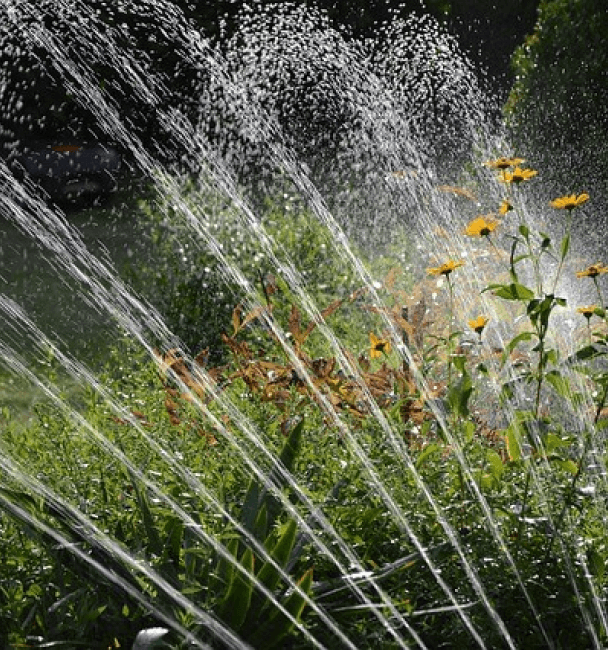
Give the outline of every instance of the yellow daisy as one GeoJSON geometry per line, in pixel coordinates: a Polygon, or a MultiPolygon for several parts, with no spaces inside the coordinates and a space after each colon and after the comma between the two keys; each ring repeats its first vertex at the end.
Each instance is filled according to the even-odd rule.
{"type": "Polygon", "coordinates": [[[391,350],[391,345],[389,339],[380,339],[372,332],[369,333],[370,343],[370,358],[372,359],[380,357],[384,354],[388,354],[391,350]]]}
{"type": "Polygon", "coordinates": [[[500,158],[483,163],[484,165],[493,169],[503,170],[507,169],[511,167],[516,167],[521,164],[525,162],[525,159],[519,158],[500,157],[500,158]]]}
{"type": "Polygon", "coordinates": [[[577,307],[577,312],[581,314],[589,321],[591,317],[595,312],[598,306],[596,305],[589,305],[587,306],[582,306],[578,308],[577,307]]]}
{"type": "Polygon", "coordinates": [[[500,207],[499,208],[499,212],[502,216],[506,214],[514,209],[514,207],[511,202],[507,199],[504,199],[501,203],[500,207]]]}
{"type": "Polygon", "coordinates": [[[551,206],[557,209],[565,209],[570,211],[586,202],[590,198],[587,193],[583,193],[578,196],[574,194],[567,196],[563,196],[556,199],[550,202],[551,206]]]}
{"type": "Polygon", "coordinates": [[[477,334],[481,335],[484,329],[489,321],[489,318],[482,315],[474,319],[468,321],[469,327],[474,330],[477,334]]]}
{"type": "Polygon", "coordinates": [[[503,170],[499,178],[500,181],[506,183],[510,184],[511,183],[518,184],[535,176],[539,173],[535,170],[529,169],[522,169],[519,167],[517,167],[512,171],[503,170]]]}
{"type": "Polygon", "coordinates": [[[465,261],[460,261],[450,260],[438,267],[427,268],[427,272],[431,275],[442,275],[449,276],[451,272],[465,264],[465,261]]]}
{"type": "Polygon", "coordinates": [[[491,215],[480,215],[468,224],[465,230],[465,234],[469,236],[479,237],[484,236],[488,237],[498,226],[499,222],[491,215]]]}
{"type": "Polygon", "coordinates": [[[576,275],[579,278],[586,277],[595,278],[602,274],[608,273],[608,267],[599,262],[589,266],[587,269],[577,272],[576,275]]]}

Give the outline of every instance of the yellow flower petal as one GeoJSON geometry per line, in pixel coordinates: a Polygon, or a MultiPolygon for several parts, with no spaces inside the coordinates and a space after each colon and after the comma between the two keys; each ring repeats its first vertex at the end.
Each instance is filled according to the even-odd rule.
{"type": "Polygon", "coordinates": [[[512,171],[503,170],[499,178],[500,182],[518,184],[531,178],[532,178],[538,174],[537,170],[527,169],[522,169],[519,167],[517,167],[512,171]]]}
{"type": "Polygon", "coordinates": [[[481,335],[481,334],[489,321],[489,318],[482,315],[474,319],[468,321],[468,326],[472,329],[477,333],[481,335]]]}
{"type": "Polygon", "coordinates": [[[496,229],[499,224],[497,220],[493,218],[493,215],[481,215],[468,224],[465,230],[465,234],[469,236],[488,236],[496,229]]]}
{"type": "Polygon", "coordinates": [[[599,262],[590,266],[586,269],[578,272],[576,274],[577,278],[588,277],[594,278],[602,274],[608,273],[608,268],[601,263],[599,262]]]}
{"type": "Polygon", "coordinates": [[[572,210],[586,202],[590,198],[587,193],[583,193],[577,196],[575,194],[559,197],[550,202],[551,206],[557,209],[561,209],[572,210]]]}
{"type": "Polygon", "coordinates": [[[450,260],[438,267],[432,267],[427,269],[427,272],[431,275],[443,275],[448,276],[451,272],[465,264],[465,261],[460,261],[450,260]]]}
{"type": "Polygon", "coordinates": [[[589,320],[594,313],[598,306],[596,305],[589,305],[587,306],[582,306],[578,308],[577,307],[577,312],[583,315],[583,316],[589,320]]]}
{"type": "Polygon", "coordinates": [[[508,199],[504,199],[501,203],[499,210],[500,215],[504,215],[513,210],[514,208],[510,201],[508,199]]]}
{"type": "Polygon", "coordinates": [[[370,358],[372,359],[380,357],[384,354],[388,354],[391,350],[391,345],[389,339],[381,339],[377,337],[373,332],[369,332],[370,344],[370,358]]]}

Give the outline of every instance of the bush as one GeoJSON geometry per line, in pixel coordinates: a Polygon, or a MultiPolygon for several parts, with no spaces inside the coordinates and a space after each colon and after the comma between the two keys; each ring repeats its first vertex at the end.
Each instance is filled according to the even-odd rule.
{"type": "Polygon", "coordinates": [[[608,65],[608,50],[605,36],[608,31],[608,14],[603,0],[545,0],[540,3],[535,30],[516,51],[512,60],[516,81],[511,91],[505,110],[513,134],[514,146],[519,153],[537,161],[548,170],[544,185],[551,191],[582,191],[581,182],[585,180],[585,188],[596,197],[593,223],[586,222],[583,230],[588,235],[604,217],[608,203],[604,197],[608,196],[605,171],[608,161],[608,150],[605,144],[608,131],[608,84],[605,76],[608,65]]]}
{"type": "Polygon", "coordinates": [[[247,294],[246,284],[259,291],[260,300],[267,301],[264,291],[276,289],[274,274],[277,262],[292,270],[303,288],[317,301],[327,300],[337,286],[342,286],[344,292],[352,290],[353,274],[346,263],[337,257],[331,233],[312,212],[284,194],[267,198],[256,216],[269,237],[267,250],[261,250],[257,234],[235,202],[189,182],[183,186],[184,205],[175,205],[167,196],[140,202],[142,218],[150,231],[152,263],[146,267],[135,267],[130,271],[135,285],[161,313],[170,329],[193,353],[207,347],[213,360],[221,357],[221,333],[229,331],[233,307],[247,294]]]}

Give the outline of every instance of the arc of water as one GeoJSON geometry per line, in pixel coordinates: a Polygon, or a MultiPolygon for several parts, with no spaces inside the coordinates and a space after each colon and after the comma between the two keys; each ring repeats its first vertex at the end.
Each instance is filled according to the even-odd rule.
{"type": "MultiPolygon", "coordinates": [[[[159,501],[163,502],[187,524],[192,532],[247,578],[284,614],[293,622],[316,649],[324,647],[305,627],[290,614],[271,592],[234,559],[230,552],[212,536],[206,533],[196,521],[137,467],[118,447],[111,443],[82,416],[66,404],[60,396],[58,390],[36,377],[19,358],[4,345],[0,345],[1,357],[19,374],[25,377],[40,389],[103,449],[119,460],[159,501]]],[[[239,531],[263,561],[271,563],[288,585],[302,596],[328,627],[342,642],[345,647],[356,650],[356,646],[343,633],[328,615],[313,601],[273,559],[263,545],[232,516],[207,489],[168,452],[144,432],[140,424],[116,405],[112,398],[83,367],[61,353],[33,324],[29,323],[42,347],[52,349],[61,363],[75,378],[84,379],[96,389],[117,414],[128,417],[138,432],[187,483],[192,490],[201,495],[203,501],[215,508],[220,515],[239,531]]],[[[151,568],[129,554],[98,528],[78,510],[71,506],[41,483],[15,467],[7,453],[0,461],[6,466],[8,474],[38,494],[67,510],[78,523],[79,531],[92,540],[112,550],[127,566],[140,571],[178,604],[197,616],[208,629],[220,639],[236,643],[235,647],[249,647],[225,627],[186,598],[151,568]]],[[[0,307],[13,313],[25,320],[25,315],[10,301],[5,302],[0,299],[0,307]]],[[[182,634],[183,628],[162,612],[161,618],[182,634]]],[[[140,596],[138,600],[145,603],[149,609],[154,607],[140,596]]],[[[184,638],[189,639],[192,635],[186,631],[184,638]]],[[[130,586],[127,590],[130,594],[135,590],[130,586]]],[[[309,534],[314,538],[314,532],[309,528],[309,534]]],[[[292,509],[294,516],[302,517],[292,509]]],[[[330,553],[326,546],[322,548],[325,552],[330,553]]]]}
{"type": "MultiPolygon", "coordinates": [[[[63,71],[73,79],[77,79],[79,75],[72,62],[66,60],[61,49],[50,35],[41,28],[30,35],[33,39],[52,53],[55,61],[63,64],[63,71]]],[[[127,133],[120,125],[120,121],[110,109],[102,112],[104,118],[103,122],[112,134],[125,140],[133,147],[133,143],[128,141],[127,133]]],[[[105,105],[103,98],[93,84],[89,83],[86,87],[89,101],[93,96],[96,105],[101,106],[105,105]]],[[[137,145],[136,153],[140,163],[144,169],[152,170],[152,165],[148,156],[141,147],[137,145]]],[[[392,609],[406,625],[402,616],[396,612],[392,603],[388,600],[385,604],[392,609]]],[[[70,86],[77,96],[81,90],[72,82],[70,86]]],[[[244,278],[239,277],[239,284],[246,287],[248,283],[244,278]]],[[[103,303],[99,294],[99,287],[96,287],[96,298],[103,303]]],[[[110,313],[116,313],[115,307],[110,307],[110,313]]],[[[135,324],[138,330],[136,321],[130,320],[129,325],[135,324]]],[[[427,554],[423,551],[423,557],[428,558],[427,554]]],[[[215,252],[219,253],[219,248],[215,248],[215,252]]],[[[390,624],[387,628],[392,631],[390,624]]],[[[159,323],[154,323],[158,327],[159,323]]]]}
{"type": "MultiPolygon", "coordinates": [[[[52,51],[57,60],[62,61],[62,54],[59,47],[51,41],[50,43],[48,34],[41,34],[40,32],[34,35],[49,51],[52,51]]],[[[403,513],[395,510],[395,505],[390,497],[386,492],[381,482],[376,477],[373,483],[380,489],[384,499],[394,515],[399,515],[399,521],[403,524],[405,519],[403,513]]],[[[458,550],[461,557],[465,562],[469,576],[473,577],[475,573],[470,566],[462,554],[462,550],[459,546],[456,538],[452,532],[451,536],[448,534],[458,550]]],[[[483,642],[479,636],[472,627],[468,618],[464,612],[459,612],[466,625],[478,642],[483,648],[483,642]]],[[[65,57],[63,57],[66,71],[74,78],[78,78],[78,75],[71,62],[65,62],[65,57]]],[[[474,585],[477,591],[483,594],[483,590],[478,580],[474,580],[474,585]]],[[[489,601],[485,595],[482,595],[482,600],[488,609],[489,601]]],[[[427,562],[427,564],[430,560],[421,547],[419,549],[427,562]]],[[[496,614],[490,606],[489,609],[492,617],[496,622],[496,614]]],[[[339,240],[345,247],[348,250],[346,243],[342,235],[339,240]]],[[[448,589],[448,594],[451,594],[447,584],[443,583],[441,588],[448,589]]],[[[363,269],[357,259],[354,261],[357,262],[356,266],[361,270],[363,269]]],[[[374,470],[367,462],[367,468],[368,472],[374,470]]],[[[425,488],[424,492],[427,497],[431,496],[429,492],[425,488]]],[[[503,624],[501,627],[501,632],[505,635],[505,628],[503,624]]],[[[445,522],[444,518],[440,518],[440,521],[445,528],[445,522]]],[[[452,594],[451,598],[456,607],[457,603],[452,594]]],[[[107,120],[105,122],[115,123],[115,119],[107,120]]],[[[118,133],[124,136],[124,129],[118,133]]],[[[434,575],[438,576],[437,571],[434,571],[434,575]]],[[[78,90],[74,85],[73,90],[78,90]]],[[[94,88],[89,88],[89,90],[94,91],[94,88]]],[[[146,156],[142,156],[145,161],[146,156]]],[[[506,638],[509,638],[508,633],[506,638]]],[[[114,128],[112,132],[116,131],[114,128]]],[[[352,253],[351,254],[351,258],[353,258],[352,253]]]]}
{"type": "MultiPolygon", "coordinates": [[[[56,220],[54,213],[41,203],[36,201],[14,182],[7,170],[0,167],[0,173],[10,191],[3,198],[0,205],[4,204],[4,212],[17,218],[20,226],[55,253],[59,264],[78,281],[84,284],[90,294],[94,296],[96,307],[102,306],[110,313],[145,346],[152,357],[154,352],[142,333],[138,316],[145,316],[148,326],[158,338],[165,340],[170,338],[159,316],[141,303],[126,290],[106,268],[103,264],[88,252],[74,232],[70,230],[66,222],[56,220]],[[99,277],[98,281],[75,263],[76,259],[99,277]],[[19,206],[28,205],[32,208],[27,216],[19,206]]],[[[410,627],[401,614],[397,612],[392,602],[380,591],[386,606],[399,618],[406,629],[410,627]]],[[[385,618],[382,612],[377,612],[387,630],[394,635],[395,631],[385,618]]],[[[355,556],[351,554],[350,560],[363,570],[355,556]]],[[[353,583],[355,589],[363,599],[365,594],[353,583]]],[[[343,574],[348,575],[346,567],[338,565],[343,574]]],[[[36,340],[43,340],[43,334],[39,331],[36,340]]],[[[240,277],[241,284],[247,285],[245,277],[240,277]]],[[[263,473],[256,467],[257,474],[264,478],[263,473]]],[[[221,254],[220,247],[216,244],[217,255],[221,254]]],[[[62,363],[69,365],[67,359],[63,357],[62,363]]],[[[331,556],[329,549],[323,548],[324,552],[331,556]]],[[[411,629],[411,634],[417,639],[415,632],[411,629]]],[[[304,521],[299,517],[301,525],[305,525],[304,521]]],[[[262,443],[258,442],[258,447],[263,448],[262,443]]],[[[199,482],[198,490],[203,489],[199,482]]],[[[339,538],[333,530],[334,537],[339,538]]]]}
{"type": "MultiPolygon", "coordinates": [[[[466,460],[463,455],[461,464],[465,463],[464,464],[464,468],[466,469],[466,460]]],[[[471,476],[470,485],[473,486],[475,485],[475,483],[472,479],[472,477],[471,476]]],[[[337,240],[340,241],[340,239],[337,240]]],[[[504,550],[503,551],[504,553],[504,550]]]]}

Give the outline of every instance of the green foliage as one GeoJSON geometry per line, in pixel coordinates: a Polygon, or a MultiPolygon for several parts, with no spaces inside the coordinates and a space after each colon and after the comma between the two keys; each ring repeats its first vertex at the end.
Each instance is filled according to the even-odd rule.
{"type": "MultiPolygon", "coordinates": [[[[592,192],[596,198],[594,209],[598,220],[606,209],[606,181],[602,171],[608,163],[608,152],[605,146],[605,135],[608,129],[608,121],[605,108],[608,102],[608,87],[605,76],[608,60],[605,35],[608,31],[608,14],[603,0],[544,0],[539,4],[538,17],[534,30],[512,56],[512,64],[515,81],[505,108],[506,117],[512,131],[515,148],[527,158],[542,161],[547,170],[547,186],[571,192],[587,190],[592,192]],[[582,188],[583,180],[588,184],[582,188]]],[[[586,223],[584,227],[588,232],[590,224],[586,223]]]]}
{"type": "MultiPolygon", "coordinates": [[[[502,275],[492,259],[492,280],[483,296],[518,313],[501,324],[514,327],[499,350],[485,348],[486,318],[471,340],[457,326],[459,277],[468,267],[459,265],[443,284],[447,295],[432,318],[415,305],[403,310],[411,291],[393,268],[376,288],[384,305],[367,303],[367,292],[342,287],[333,294],[325,269],[313,270],[305,282],[329,282],[313,291],[316,300],[330,299],[323,313],[350,365],[341,368],[317,321],[305,322],[304,308],[282,277],[257,289],[261,308],[232,312],[223,365],[201,363],[166,351],[152,361],[128,341],[118,342],[101,382],[105,392],[86,388],[77,396],[39,404],[31,424],[17,427],[4,411],[3,457],[15,459],[0,485],[0,559],[7,570],[0,580],[0,630],[15,646],[36,635],[46,644],[116,643],[128,648],[140,631],[173,628],[161,641],[170,648],[185,648],[188,634],[221,648],[230,644],[208,629],[202,614],[211,613],[232,634],[256,648],[309,648],[308,633],[328,649],[342,645],[331,624],[362,647],[393,647],[401,616],[426,647],[474,647],[468,622],[489,647],[503,647],[505,639],[495,620],[500,615],[515,647],[577,647],[591,637],[606,638],[597,610],[608,594],[605,507],[608,492],[601,477],[607,461],[603,443],[608,395],[606,311],[598,305],[587,316],[599,324],[565,360],[552,335],[558,314],[569,306],[555,291],[569,255],[570,217],[555,250],[550,236],[529,226],[515,196],[510,197],[520,221],[504,252],[491,240],[502,275]],[[411,342],[414,360],[402,358],[399,346],[404,339],[411,342]],[[554,263],[554,276],[540,272],[540,259],[554,263]],[[280,345],[273,332],[288,331],[287,346],[280,345]],[[395,332],[380,332],[389,318],[395,332]],[[516,366],[517,353],[527,362],[516,366]]],[[[294,222],[310,239],[326,234],[299,212],[294,222]]],[[[285,243],[292,235],[284,219],[266,225],[285,243]]],[[[302,264],[315,263],[321,244],[298,252],[302,264]]],[[[249,260],[251,273],[261,261],[249,260]]]]}
{"type": "Polygon", "coordinates": [[[140,202],[141,217],[151,234],[151,264],[146,267],[138,266],[131,269],[133,283],[161,313],[170,329],[193,351],[209,348],[212,360],[217,361],[217,355],[222,348],[220,334],[230,331],[231,311],[246,293],[241,281],[258,288],[261,302],[266,302],[265,289],[268,284],[274,285],[274,274],[277,263],[295,270],[301,285],[319,302],[335,298],[335,287],[342,286],[346,292],[352,287],[353,275],[347,263],[337,258],[333,248],[331,232],[311,213],[289,198],[268,198],[256,217],[269,237],[267,250],[261,249],[257,233],[234,197],[225,197],[189,182],[181,189],[185,204],[180,208],[173,207],[169,199],[159,198],[140,202]],[[223,260],[218,260],[213,248],[222,252],[223,260]],[[241,278],[235,275],[237,268],[241,278]]]}

